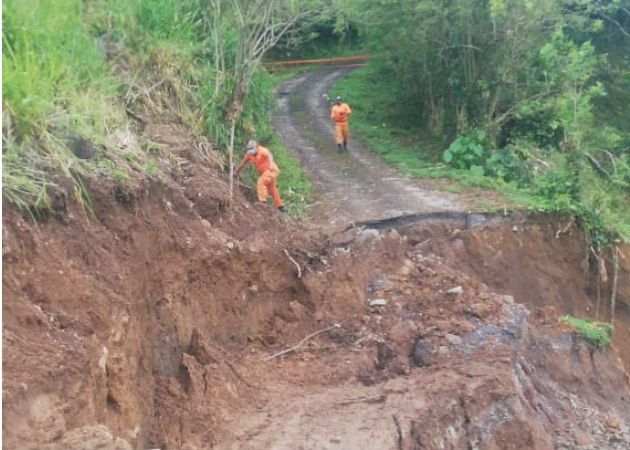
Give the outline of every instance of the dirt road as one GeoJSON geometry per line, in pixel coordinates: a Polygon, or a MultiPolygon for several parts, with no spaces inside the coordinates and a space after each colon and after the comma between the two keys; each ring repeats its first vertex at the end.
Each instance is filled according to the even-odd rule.
{"type": "MultiPolygon", "coordinates": [[[[334,142],[332,125],[329,118],[330,104],[326,96],[327,90],[335,80],[345,75],[348,69],[334,69],[308,72],[286,81],[277,87],[278,108],[274,115],[274,128],[290,153],[298,158],[310,175],[315,186],[316,201],[311,210],[317,221],[335,228],[349,222],[387,218],[410,213],[440,211],[457,211],[462,210],[455,195],[422,188],[366,149],[351,136],[348,152],[339,153],[334,142]]],[[[350,118],[351,134],[352,130],[352,118],[350,118]]]]}

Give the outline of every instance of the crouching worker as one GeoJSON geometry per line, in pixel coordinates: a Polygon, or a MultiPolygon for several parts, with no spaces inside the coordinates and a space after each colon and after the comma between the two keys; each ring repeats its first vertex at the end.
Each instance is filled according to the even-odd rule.
{"type": "Polygon", "coordinates": [[[234,177],[236,178],[239,172],[247,162],[251,161],[253,163],[260,175],[257,181],[257,195],[260,202],[265,203],[269,192],[277,209],[282,212],[286,211],[285,207],[279,195],[276,180],[279,173],[278,167],[274,161],[271,152],[266,148],[257,144],[255,140],[250,140],[247,145],[247,151],[235,170],[234,177]]]}

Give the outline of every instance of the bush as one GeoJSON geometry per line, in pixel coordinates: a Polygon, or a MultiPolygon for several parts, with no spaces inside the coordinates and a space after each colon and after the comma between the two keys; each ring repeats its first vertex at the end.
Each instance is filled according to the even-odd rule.
{"type": "Polygon", "coordinates": [[[527,160],[523,153],[516,147],[510,145],[496,151],[487,158],[485,162],[485,174],[491,176],[500,178],[507,182],[516,181],[521,185],[530,179],[530,168],[527,160]]]}
{"type": "Polygon", "coordinates": [[[485,137],[485,132],[482,130],[473,130],[462,134],[443,152],[443,160],[451,166],[460,169],[469,169],[478,171],[484,164],[484,157],[485,151],[484,147],[485,137]]]}

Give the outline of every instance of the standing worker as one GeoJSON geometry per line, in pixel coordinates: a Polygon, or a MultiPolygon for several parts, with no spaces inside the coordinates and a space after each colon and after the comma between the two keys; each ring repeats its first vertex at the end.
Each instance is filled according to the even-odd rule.
{"type": "Polygon", "coordinates": [[[336,143],[339,151],[342,152],[342,143],[344,150],[347,150],[347,143],[349,135],[348,115],[352,113],[351,109],[347,103],[342,103],[341,96],[336,96],[336,104],[332,107],[330,116],[334,124],[334,131],[336,143]]]}
{"type": "Polygon", "coordinates": [[[276,179],[279,173],[279,167],[275,164],[271,152],[266,148],[257,144],[255,140],[250,140],[247,145],[247,151],[235,170],[234,177],[236,178],[239,172],[249,160],[253,163],[260,175],[257,181],[257,194],[260,202],[265,203],[269,192],[277,209],[282,212],[286,211],[285,207],[282,202],[279,195],[276,183],[276,179]]]}

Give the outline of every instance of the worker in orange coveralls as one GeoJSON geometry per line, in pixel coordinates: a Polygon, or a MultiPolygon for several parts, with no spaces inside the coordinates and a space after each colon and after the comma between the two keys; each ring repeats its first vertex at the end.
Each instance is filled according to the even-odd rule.
{"type": "Polygon", "coordinates": [[[347,150],[347,143],[349,135],[348,115],[353,113],[347,103],[342,103],[341,97],[337,96],[336,101],[331,110],[330,117],[334,124],[334,131],[336,143],[340,153],[342,150],[342,143],[343,145],[343,150],[347,150]]]}
{"type": "Polygon", "coordinates": [[[258,145],[256,141],[250,140],[247,145],[247,151],[235,170],[234,177],[236,178],[239,172],[247,162],[251,161],[253,163],[260,175],[257,181],[257,193],[259,201],[265,203],[269,192],[277,209],[282,212],[286,211],[285,207],[279,195],[276,183],[276,179],[279,173],[279,169],[273,159],[271,152],[265,147],[258,145]]]}

